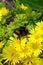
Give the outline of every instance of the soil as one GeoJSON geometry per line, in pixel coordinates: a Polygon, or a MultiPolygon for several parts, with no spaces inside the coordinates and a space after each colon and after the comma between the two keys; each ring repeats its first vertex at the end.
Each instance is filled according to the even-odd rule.
{"type": "Polygon", "coordinates": [[[0,0],[0,2],[2,2],[6,8],[9,8],[7,9],[12,10],[14,7],[14,2],[13,4],[12,0],[0,0]]]}

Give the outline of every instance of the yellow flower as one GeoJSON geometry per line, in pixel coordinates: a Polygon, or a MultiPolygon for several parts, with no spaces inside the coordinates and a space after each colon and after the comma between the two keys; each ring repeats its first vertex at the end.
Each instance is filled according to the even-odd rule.
{"type": "Polygon", "coordinates": [[[7,15],[8,11],[8,8],[7,10],[4,6],[4,8],[2,8],[2,15],[7,15]]]}
{"type": "Polygon", "coordinates": [[[34,41],[29,41],[30,43],[28,45],[30,48],[34,56],[37,57],[42,51],[42,44],[38,42],[34,41]]]}
{"type": "Polygon", "coordinates": [[[43,37],[42,39],[41,34],[39,31],[41,31],[36,29],[36,28],[34,29],[33,29],[29,32],[32,33],[28,36],[30,37],[29,40],[31,41],[35,41],[42,42],[43,37]]]}
{"type": "Polygon", "coordinates": [[[3,57],[5,58],[2,58],[7,60],[3,63],[9,62],[8,61],[13,64],[16,64],[14,63],[18,62],[19,59],[17,58],[19,57],[17,52],[14,46],[12,44],[8,46],[6,46],[3,50],[3,57]]]}
{"type": "Polygon", "coordinates": [[[10,62],[15,65],[15,63],[20,62],[18,61],[22,59],[22,56],[24,58],[22,55],[22,51],[20,43],[20,40],[12,37],[11,36],[7,43],[9,44],[6,46],[5,47],[3,50],[3,55],[4,59],[6,59],[5,63],[9,61],[10,62]]]}
{"type": "MultiPolygon", "coordinates": [[[[22,39],[13,38],[15,37],[10,37],[7,43],[8,43],[8,45],[4,47],[2,53],[3,53],[3,57],[5,57],[2,59],[6,59],[5,63],[9,61],[11,64],[11,65],[15,65],[17,62],[21,61],[22,62],[23,60],[23,64],[26,65],[35,65],[35,64],[37,65],[39,64],[38,63],[39,63],[40,65],[41,63],[40,64],[37,59],[37,58],[42,51],[43,47],[42,49],[42,43],[37,41],[31,41],[31,38],[28,42],[28,39],[25,37],[20,38],[22,39]],[[36,63],[36,60],[38,62],[37,64],[36,63]],[[30,62],[29,63],[29,64],[26,63],[30,62]],[[34,61],[35,59],[35,62],[34,61]]],[[[31,34],[34,35],[34,32],[31,34]]],[[[43,65],[43,64],[42,64],[42,65],[43,65]]]]}
{"type": "Polygon", "coordinates": [[[22,3],[21,6],[20,4],[21,9],[26,10],[28,9],[28,7],[23,5],[22,3]]]}
{"type": "Polygon", "coordinates": [[[8,11],[9,10],[5,8],[7,7],[4,7],[0,9],[1,17],[3,15],[7,15],[8,11]]]}
{"type": "Polygon", "coordinates": [[[8,11],[8,8],[7,10],[4,6],[3,8],[0,8],[0,22],[1,20],[3,15],[7,15],[8,11]]]}

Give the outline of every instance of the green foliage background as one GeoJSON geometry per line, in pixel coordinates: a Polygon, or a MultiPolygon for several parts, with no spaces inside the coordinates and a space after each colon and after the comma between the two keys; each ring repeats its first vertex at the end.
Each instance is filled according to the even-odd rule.
{"type": "Polygon", "coordinates": [[[33,9],[43,11],[43,0],[24,0],[26,1],[22,0],[18,0],[21,2],[28,6],[29,6],[33,9]]]}

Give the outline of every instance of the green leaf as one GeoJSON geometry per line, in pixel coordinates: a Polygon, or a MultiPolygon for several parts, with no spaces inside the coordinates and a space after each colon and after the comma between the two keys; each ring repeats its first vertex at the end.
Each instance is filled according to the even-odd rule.
{"type": "Polygon", "coordinates": [[[4,6],[2,2],[0,2],[0,8],[4,6]]]}

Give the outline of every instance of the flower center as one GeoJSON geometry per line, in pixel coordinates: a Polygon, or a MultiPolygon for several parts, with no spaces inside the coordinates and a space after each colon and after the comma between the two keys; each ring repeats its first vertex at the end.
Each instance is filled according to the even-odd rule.
{"type": "Polygon", "coordinates": [[[35,39],[38,39],[39,37],[37,33],[35,36],[35,39]]]}
{"type": "Polygon", "coordinates": [[[35,49],[37,49],[37,46],[35,45],[32,47],[35,49]]]}

